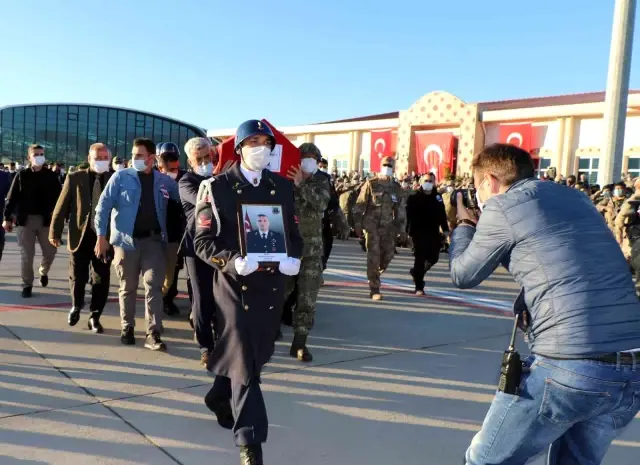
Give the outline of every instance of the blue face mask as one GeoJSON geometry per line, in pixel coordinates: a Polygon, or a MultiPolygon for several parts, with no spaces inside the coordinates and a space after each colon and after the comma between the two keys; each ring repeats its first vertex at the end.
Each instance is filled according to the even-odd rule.
{"type": "Polygon", "coordinates": [[[146,164],[146,160],[133,160],[133,168],[137,171],[145,171],[147,168],[146,164]]]}
{"type": "Polygon", "coordinates": [[[204,164],[198,165],[197,170],[197,174],[204,177],[208,177],[212,176],[213,170],[213,164],[211,163],[207,163],[209,164],[204,164]]]}

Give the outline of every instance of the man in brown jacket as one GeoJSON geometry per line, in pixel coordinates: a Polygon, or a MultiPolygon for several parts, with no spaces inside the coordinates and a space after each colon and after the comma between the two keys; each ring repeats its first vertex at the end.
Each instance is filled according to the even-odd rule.
{"type": "Polygon", "coordinates": [[[107,300],[110,282],[110,265],[113,253],[98,258],[95,254],[94,249],[97,239],[94,223],[94,213],[100,195],[111,175],[109,171],[111,155],[105,144],[97,143],[91,146],[88,159],[90,167],[86,170],[79,170],[67,176],[53,214],[49,234],[49,241],[56,248],[61,245],[61,238],[65,220],[69,219],[68,236],[68,248],[70,252],[70,287],[72,298],[72,308],[68,316],[68,324],[73,327],[79,320],[81,311],[84,305],[85,288],[89,278],[89,270],[91,266],[91,301],[90,308],[91,314],[87,326],[93,333],[103,333],[103,328],[99,320],[107,300]]]}

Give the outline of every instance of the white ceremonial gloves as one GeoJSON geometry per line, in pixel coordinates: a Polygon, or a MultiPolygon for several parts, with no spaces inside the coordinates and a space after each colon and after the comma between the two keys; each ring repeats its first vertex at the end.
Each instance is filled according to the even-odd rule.
{"type": "Polygon", "coordinates": [[[237,273],[241,276],[246,276],[251,274],[258,270],[259,266],[258,262],[252,258],[239,257],[235,259],[234,265],[237,273]]]}
{"type": "Polygon", "coordinates": [[[279,267],[279,271],[283,274],[289,276],[295,276],[299,274],[301,262],[298,258],[287,257],[286,259],[280,262],[279,267]]]}

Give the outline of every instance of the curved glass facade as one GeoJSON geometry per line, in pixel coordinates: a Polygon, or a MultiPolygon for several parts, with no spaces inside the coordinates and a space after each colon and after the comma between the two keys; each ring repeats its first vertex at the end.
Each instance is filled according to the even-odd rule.
{"type": "MultiPolygon", "coordinates": [[[[54,104],[18,106],[0,108],[0,161],[5,162],[15,161],[25,163],[27,156],[27,149],[30,144],[37,143],[45,147],[45,154],[48,162],[62,162],[66,166],[77,165],[86,161],[89,147],[96,142],[106,143],[113,155],[128,159],[131,155],[132,141],[138,137],[146,137],[152,139],[156,144],[162,142],[175,142],[182,151],[187,140],[193,137],[206,137],[206,131],[198,127],[164,117],[128,109],[88,105],[54,104]]],[[[181,164],[185,164],[185,154],[181,153],[181,164]]]]}

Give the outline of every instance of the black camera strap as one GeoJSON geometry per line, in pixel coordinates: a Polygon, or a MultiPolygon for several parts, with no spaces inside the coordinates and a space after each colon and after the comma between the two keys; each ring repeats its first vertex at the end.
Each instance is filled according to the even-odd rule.
{"type": "Polygon", "coordinates": [[[514,325],[509,345],[508,350],[510,352],[514,352],[515,350],[516,337],[517,337],[518,324],[520,315],[516,313],[514,325]]]}

